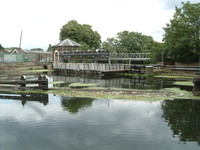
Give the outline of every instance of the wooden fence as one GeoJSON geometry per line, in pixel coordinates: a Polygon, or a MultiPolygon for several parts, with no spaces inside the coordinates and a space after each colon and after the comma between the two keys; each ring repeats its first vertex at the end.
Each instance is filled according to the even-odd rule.
{"type": "Polygon", "coordinates": [[[38,78],[38,80],[26,80],[26,76],[21,76],[21,80],[19,81],[0,81],[0,85],[1,83],[0,88],[1,89],[9,89],[13,90],[11,89],[20,90],[48,90],[48,80],[46,75],[39,75],[38,78]],[[32,84],[37,84],[37,86],[28,86],[32,84]]]}

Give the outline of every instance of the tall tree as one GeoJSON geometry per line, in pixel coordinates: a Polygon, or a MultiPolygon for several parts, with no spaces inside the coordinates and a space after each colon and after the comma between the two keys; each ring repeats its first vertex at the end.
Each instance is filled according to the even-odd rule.
{"type": "Polygon", "coordinates": [[[164,50],[167,56],[174,60],[182,62],[190,62],[197,61],[200,55],[200,3],[190,4],[192,3],[188,2],[186,3],[182,3],[182,7],[181,8],[177,8],[172,20],[170,20],[170,23],[164,28],[165,32],[163,41],[165,42],[164,46],[164,50]]]}
{"type": "Polygon", "coordinates": [[[5,48],[0,44],[0,50],[5,48]]]}
{"type": "Polygon", "coordinates": [[[97,31],[93,31],[92,26],[91,26],[87,24],[79,24],[77,21],[73,20],[72,20],[67,23],[68,24],[63,25],[61,29],[60,30],[60,39],[61,41],[67,38],[68,38],[75,41],[76,42],[81,43],[79,44],[84,45],[80,48],[85,49],[96,49],[100,47],[101,41],[101,37],[97,31]]]}
{"type": "Polygon", "coordinates": [[[103,48],[109,49],[114,52],[123,52],[134,53],[149,52],[151,45],[154,41],[152,37],[150,36],[143,35],[142,33],[135,32],[123,31],[116,34],[118,35],[114,38],[112,38],[106,39],[108,40],[103,43],[103,48]]]}
{"type": "Polygon", "coordinates": [[[149,52],[150,52],[151,59],[152,63],[161,62],[163,61],[163,47],[164,43],[156,42],[156,41],[152,43],[150,47],[151,47],[149,52]]]}
{"type": "Polygon", "coordinates": [[[47,51],[52,51],[53,49],[52,50],[52,46],[53,45],[49,44],[47,51]]]}
{"type": "Polygon", "coordinates": [[[104,41],[102,45],[103,49],[106,49],[111,51],[109,52],[115,53],[120,51],[119,48],[118,44],[118,40],[116,38],[112,37],[113,38],[109,38],[105,41],[104,41]]]}

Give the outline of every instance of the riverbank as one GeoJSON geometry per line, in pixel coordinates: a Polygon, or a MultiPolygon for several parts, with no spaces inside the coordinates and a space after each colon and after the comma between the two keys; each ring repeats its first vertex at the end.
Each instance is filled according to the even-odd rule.
{"type": "Polygon", "coordinates": [[[27,91],[0,91],[0,93],[9,94],[22,94],[20,95],[27,94],[54,94],[62,96],[77,97],[87,97],[103,99],[120,99],[127,100],[154,101],[170,100],[181,99],[193,99],[197,100],[200,99],[199,97],[192,96],[192,92],[181,90],[177,88],[171,88],[160,90],[150,90],[122,89],[108,89],[104,88],[100,89],[96,88],[90,89],[86,88],[81,89],[61,88],[55,89],[57,88],[50,88],[49,90],[45,91],[41,90],[27,91]]]}
{"type": "Polygon", "coordinates": [[[83,97],[103,98],[104,99],[123,99],[132,100],[151,101],[171,100],[178,99],[200,99],[200,97],[196,96],[193,96],[192,92],[181,90],[178,88],[165,88],[167,89],[159,90],[149,90],[125,89],[65,89],[57,91],[51,91],[55,94],[63,95],[64,96],[83,97]]]}
{"type": "MultiPolygon", "coordinates": [[[[148,90],[126,89],[108,88],[98,87],[98,85],[97,85],[89,83],[79,83],[77,86],[77,83],[74,83],[73,86],[68,85],[64,87],[57,87],[49,88],[49,90],[45,91],[40,90],[24,91],[4,91],[0,91],[2,93],[21,94],[28,93],[26,94],[33,93],[38,93],[36,94],[44,93],[48,94],[51,93],[60,95],[64,96],[77,97],[87,97],[107,99],[124,99],[131,100],[152,101],[168,100],[179,99],[200,99],[200,97],[194,97],[192,93],[192,92],[181,90],[178,88],[171,88],[159,90],[148,90]]],[[[177,75],[176,76],[172,75],[167,75],[169,76],[163,75],[158,75],[153,77],[158,78],[168,78],[189,79],[189,81],[179,81],[174,83],[174,84],[181,85],[186,85],[191,86],[193,85],[192,81],[193,77],[189,76],[177,75]]],[[[51,71],[52,73],[52,70],[48,70],[44,69],[46,70],[32,70],[20,71],[20,73],[38,73],[51,71]]],[[[67,81],[61,80],[60,80],[53,82],[49,82],[50,86],[56,84],[63,84],[67,81]]]]}

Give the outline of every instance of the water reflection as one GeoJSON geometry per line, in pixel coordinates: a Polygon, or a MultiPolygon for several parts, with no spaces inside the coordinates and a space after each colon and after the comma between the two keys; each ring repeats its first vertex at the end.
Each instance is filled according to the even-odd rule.
{"type": "Polygon", "coordinates": [[[188,81],[185,79],[179,79],[159,78],[147,77],[143,77],[139,76],[139,77],[134,76],[132,77],[112,76],[108,77],[109,76],[104,77],[98,76],[88,76],[82,75],[76,76],[68,74],[55,74],[50,77],[50,79],[54,82],[59,81],[63,81],[66,83],[59,84],[55,84],[52,86],[56,87],[60,87],[67,86],[72,83],[93,83],[98,85],[102,87],[115,88],[119,88],[138,89],[159,89],[170,88],[174,87],[179,88],[182,90],[186,90],[191,91],[193,87],[189,86],[179,85],[172,84],[175,83],[177,81],[188,81]]]}
{"type": "Polygon", "coordinates": [[[66,75],[68,76],[60,75],[56,75],[52,76],[54,82],[59,81],[63,81],[66,83],[60,84],[56,84],[52,86],[57,87],[67,86],[72,83],[93,83],[98,85],[102,87],[124,88],[130,88],[130,89],[134,88],[141,89],[159,89],[160,87],[155,81],[154,83],[154,79],[149,77],[133,77],[129,78],[121,77],[103,77],[95,76],[91,77],[83,76],[72,76],[66,75]]]}
{"type": "MultiPolygon", "coordinates": [[[[177,81],[187,81],[190,79],[178,79],[170,78],[172,79],[166,78],[162,78],[144,77],[138,76],[140,77],[132,76],[134,77],[115,76],[111,75],[111,76],[93,76],[85,74],[86,75],[73,75],[69,74],[49,73],[48,71],[47,75],[49,83],[49,87],[66,87],[70,85],[68,84],[75,83],[93,83],[99,85],[100,87],[113,88],[119,88],[138,89],[159,89],[170,88],[174,87],[179,88],[182,90],[192,91],[192,86],[177,85],[173,84],[177,81]],[[50,82],[54,82],[53,84],[50,82]]],[[[36,75],[26,75],[28,79],[33,79],[33,80],[38,78],[38,75],[34,74],[36,75]]],[[[20,76],[17,77],[16,75],[8,79],[11,80],[16,80],[18,81],[20,76]]],[[[5,80],[5,77],[6,77],[7,80],[7,76],[0,76],[0,80],[5,80]]]]}
{"type": "Polygon", "coordinates": [[[23,93],[25,94],[0,94],[0,99],[3,100],[17,100],[21,101],[21,103],[24,107],[25,105],[28,101],[31,101],[43,103],[43,105],[47,105],[49,101],[48,94],[27,94],[23,93]]]}
{"type": "Polygon", "coordinates": [[[92,103],[94,99],[90,98],[83,98],[67,97],[62,97],[61,100],[61,104],[64,109],[65,110],[75,114],[82,110],[84,110],[84,108],[92,106],[92,103]]]}
{"type": "Polygon", "coordinates": [[[198,142],[199,146],[200,144],[200,101],[188,100],[176,100],[174,101],[164,101],[162,105],[163,112],[163,116],[162,116],[168,124],[168,125],[171,129],[173,132],[173,137],[178,137],[182,142],[193,141],[198,142]]]}
{"type": "MultiPolygon", "coordinates": [[[[154,102],[147,102],[123,100],[116,100],[81,98],[64,97],[50,94],[48,96],[48,105],[45,106],[40,104],[36,99],[44,99],[41,95],[32,99],[27,99],[26,107],[22,109],[20,101],[16,101],[11,98],[7,100],[0,98],[0,149],[4,150],[31,150],[35,149],[60,150],[94,150],[92,149],[100,150],[104,149],[109,150],[146,150],[186,150],[190,149],[195,150],[199,150],[200,146],[193,142],[181,143],[179,145],[178,137],[173,138],[171,135],[175,130],[180,135],[188,135],[184,137],[189,141],[198,141],[199,133],[199,104],[194,103],[190,103],[190,101],[176,101],[154,102]],[[185,126],[190,125],[191,129],[185,130],[181,123],[185,126]],[[169,122],[169,126],[167,126],[165,121],[169,122]],[[189,108],[186,107],[190,104],[189,108]],[[163,113],[163,119],[161,116],[163,113]]],[[[18,96],[17,100],[23,100],[24,97],[18,96]]]]}

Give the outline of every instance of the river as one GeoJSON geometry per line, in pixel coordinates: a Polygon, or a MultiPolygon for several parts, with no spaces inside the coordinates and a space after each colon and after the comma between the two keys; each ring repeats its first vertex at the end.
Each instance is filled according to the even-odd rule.
{"type": "MultiPolygon", "coordinates": [[[[67,97],[50,94],[29,94],[25,95],[11,94],[0,94],[0,149],[5,150],[67,150],[94,150],[144,150],[186,150],[190,149],[195,150],[199,150],[200,146],[200,101],[190,100],[176,100],[172,101],[168,100],[155,102],[149,102],[126,100],[83,98],[67,97]]],[[[105,79],[99,79],[93,78],[92,80],[106,87],[114,87],[121,88],[125,87],[132,88],[161,88],[168,87],[173,84],[162,84],[170,81],[158,81],[153,79],[153,84],[149,85],[146,79],[141,83],[134,84],[127,81],[138,81],[138,79],[119,78],[105,79]]],[[[58,81],[62,78],[66,78],[66,81],[82,81],[87,82],[87,78],[76,77],[48,76],[50,82],[54,81],[58,81]]],[[[27,78],[35,78],[31,76],[27,78]]],[[[58,85],[50,85],[53,86],[60,86],[58,85]]]]}
{"type": "Polygon", "coordinates": [[[64,150],[68,149],[73,150],[123,150],[142,150],[146,149],[153,150],[186,150],[190,149],[195,150],[199,150],[200,146],[200,101],[182,100],[169,101],[149,102],[122,100],[102,99],[84,98],[64,97],[50,94],[48,95],[27,95],[29,101],[19,95],[7,95],[1,95],[0,106],[0,149],[5,150],[56,150],[64,150]]]}

